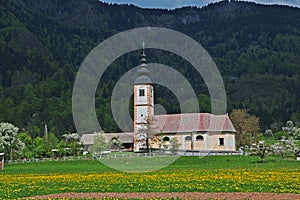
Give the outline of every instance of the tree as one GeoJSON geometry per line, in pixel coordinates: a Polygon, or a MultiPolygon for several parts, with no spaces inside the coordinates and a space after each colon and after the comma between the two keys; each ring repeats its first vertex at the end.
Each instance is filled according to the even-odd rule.
{"type": "Polygon", "coordinates": [[[65,134],[61,136],[65,138],[65,140],[66,144],[67,144],[73,141],[79,141],[80,139],[80,137],[78,133],[68,133],[70,134],[65,134]]]}
{"type": "Polygon", "coordinates": [[[283,138],[289,138],[290,136],[288,132],[283,131],[279,131],[275,133],[274,136],[275,139],[280,140],[283,138]]]}
{"type": "Polygon", "coordinates": [[[65,134],[61,136],[65,138],[66,149],[67,148],[69,148],[70,151],[69,152],[70,155],[74,155],[75,156],[81,146],[79,143],[80,137],[78,133],[71,133],[69,134],[65,134]]]}
{"type": "Polygon", "coordinates": [[[269,129],[265,130],[266,131],[262,134],[266,137],[272,137],[273,135],[273,133],[271,129],[269,129]]]}
{"type": "Polygon", "coordinates": [[[211,101],[209,97],[210,96],[208,96],[205,94],[200,94],[197,96],[198,100],[201,113],[202,112],[211,112],[211,101]]]}
{"type": "Polygon", "coordinates": [[[180,144],[178,140],[178,138],[174,137],[170,140],[170,149],[173,155],[174,154],[178,151],[178,150],[180,146],[180,144]]]}
{"type": "Polygon", "coordinates": [[[89,150],[93,155],[97,157],[101,155],[102,154],[104,153],[102,152],[108,149],[108,142],[107,144],[105,136],[101,133],[100,133],[98,134],[94,137],[94,143],[89,149],[89,150]]]}
{"type": "Polygon", "coordinates": [[[247,110],[245,109],[234,109],[230,114],[230,118],[237,132],[236,135],[236,139],[237,147],[243,146],[247,144],[251,147],[251,143],[256,141],[257,139],[257,134],[258,134],[260,130],[259,123],[259,118],[253,115],[249,114],[247,110]]]}
{"type": "Polygon", "coordinates": [[[58,138],[56,137],[54,133],[50,132],[48,134],[48,141],[47,145],[49,145],[49,148],[55,148],[55,147],[59,142],[58,138]]]}
{"type": "Polygon", "coordinates": [[[286,126],[289,130],[290,132],[293,131],[294,127],[294,125],[293,121],[290,121],[290,120],[286,122],[286,126]]]}
{"type": "Polygon", "coordinates": [[[289,137],[293,137],[295,139],[300,139],[300,128],[298,128],[295,126],[294,125],[293,121],[290,120],[286,122],[286,126],[281,128],[283,129],[282,130],[285,132],[287,132],[289,137]]]}
{"type": "Polygon", "coordinates": [[[147,124],[141,126],[138,130],[138,135],[137,140],[143,144],[146,148],[146,149],[148,153],[150,149],[149,146],[149,139],[150,139],[157,134],[157,130],[156,126],[154,122],[155,122],[154,120],[150,120],[147,124]]]}
{"type": "Polygon", "coordinates": [[[24,158],[31,158],[33,155],[33,140],[27,132],[22,132],[17,135],[17,136],[25,145],[24,150],[23,148],[22,155],[20,155],[24,158]]]}
{"type": "Polygon", "coordinates": [[[65,140],[60,140],[60,142],[56,145],[56,149],[57,147],[59,151],[58,152],[59,156],[62,157],[66,155],[66,145],[65,140]]]}
{"type": "Polygon", "coordinates": [[[115,136],[111,138],[109,142],[109,145],[112,150],[112,148],[119,149],[122,147],[122,143],[119,138],[119,136],[115,136]]]}
{"type": "Polygon", "coordinates": [[[294,139],[300,140],[300,128],[297,128],[293,131],[293,135],[294,139]]]}
{"type": "Polygon", "coordinates": [[[0,125],[0,151],[5,152],[8,156],[9,154],[9,158],[11,161],[13,157],[13,153],[20,155],[25,146],[25,144],[17,137],[19,129],[12,124],[10,123],[1,122],[0,125]]]}
{"type": "Polygon", "coordinates": [[[289,139],[285,139],[285,137],[284,136],[281,140],[273,145],[272,144],[272,148],[275,154],[280,154],[283,160],[285,158],[287,154],[291,153],[293,154],[297,152],[298,150],[298,149],[295,144],[293,140],[289,139]]]}
{"type": "Polygon", "coordinates": [[[253,144],[251,147],[251,151],[252,153],[257,155],[261,158],[263,163],[264,163],[264,160],[271,151],[272,153],[272,148],[263,141],[259,141],[258,144],[253,144]]]}
{"type": "Polygon", "coordinates": [[[34,140],[34,144],[33,157],[40,158],[42,158],[46,156],[47,150],[47,145],[44,139],[45,138],[40,137],[36,137],[34,140]]]}

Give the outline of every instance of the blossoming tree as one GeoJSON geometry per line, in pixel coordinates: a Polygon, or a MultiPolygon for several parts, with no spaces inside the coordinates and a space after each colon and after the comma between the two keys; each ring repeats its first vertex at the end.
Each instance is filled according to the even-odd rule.
{"type": "Polygon", "coordinates": [[[9,155],[10,160],[12,160],[13,154],[13,153],[20,154],[21,154],[23,149],[24,149],[25,145],[17,136],[18,132],[19,129],[12,124],[11,123],[1,122],[0,125],[0,151],[5,153],[5,154],[9,155]]]}
{"type": "Polygon", "coordinates": [[[285,139],[285,137],[284,136],[281,140],[273,145],[272,144],[272,148],[274,152],[274,153],[282,155],[281,156],[283,160],[288,154],[293,154],[297,153],[298,149],[293,140],[291,139],[285,139]]]}
{"type": "Polygon", "coordinates": [[[263,141],[259,141],[257,144],[253,144],[251,147],[251,151],[252,153],[257,155],[261,158],[263,163],[264,163],[264,160],[271,151],[272,153],[272,148],[263,141]]]}

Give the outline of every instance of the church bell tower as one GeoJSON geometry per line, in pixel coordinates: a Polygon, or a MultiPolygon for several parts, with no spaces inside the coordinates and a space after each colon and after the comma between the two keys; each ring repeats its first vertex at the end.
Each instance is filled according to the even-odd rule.
{"type": "Polygon", "coordinates": [[[138,70],[138,76],[134,83],[134,151],[139,151],[141,147],[145,144],[145,140],[144,136],[141,132],[140,129],[147,124],[151,123],[154,113],[154,93],[151,79],[149,77],[150,71],[148,70],[147,59],[146,59],[144,43],[143,44],[143,49],[142,54],[141,63],[138,70]]]}

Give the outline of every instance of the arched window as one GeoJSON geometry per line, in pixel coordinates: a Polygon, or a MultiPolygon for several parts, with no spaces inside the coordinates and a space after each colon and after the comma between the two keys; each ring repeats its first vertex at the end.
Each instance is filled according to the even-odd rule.
{"type": "Polygon", "coordinates": [[[196,141],[203,141],[203,136],[202,135],[198,135],[197,137],[196,135],[196,141]]]}
{"type": "Polygon", "coordinates": [[[166,137],[163,137],[163,141],[165,142],[170,141],[170,138],[168,136],[164,136],[166,137]]]}
{"type": "Polygon", "coordinates": [[[185,139],[185,141],[191,141],[192,140],[191,136],[186,136],[185,139]]]}

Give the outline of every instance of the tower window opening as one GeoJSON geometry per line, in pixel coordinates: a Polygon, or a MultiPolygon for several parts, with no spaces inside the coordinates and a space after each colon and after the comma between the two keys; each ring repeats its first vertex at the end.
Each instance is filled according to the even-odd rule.
{"type": "Polygon", "coordinates": [[[139,89],[139,96],[145,96],[145,90],[143,89],[139,89]]]}

